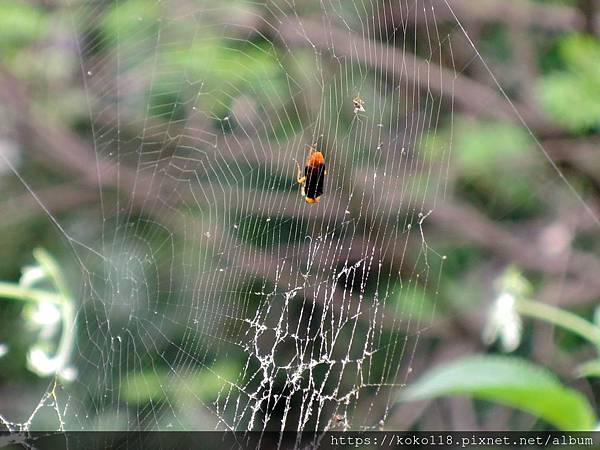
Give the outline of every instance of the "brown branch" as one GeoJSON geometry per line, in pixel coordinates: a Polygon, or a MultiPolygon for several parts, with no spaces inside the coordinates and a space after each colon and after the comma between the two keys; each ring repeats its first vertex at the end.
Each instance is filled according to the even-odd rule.
{"type": "MultiPolygon", "coordinates": [[[[70,210],[97,201],[98,193],[78,183],[69,183],[50,187],[45,187],[36,192],[37,197],[44,205],[47,209],[53,213],[70,210]]],[[[28,193],[15,198],[11,198],[0,204],[0,211],[2,211],[2,218],[0,221],[0,226],[13,226],[39,215],[40,209],[36,200],[28,193]]]]}
{"type": "Polygon", "coordinates": [[[585,23],[584,30],[588,33],[592,35],[598,35],[600,27],[598,21],[597,15],[598,7],[598,0],[580,0],[580,5],[581,15],[585,18],[585,23]]]}
{"type": "MultiPolygon", "coordinates": [[[[575,8],[559,5],[543,4],[528,0],[447,0],[450,7],[459,20],[510,23],[522,27],[539,27],[559,31],[566,31],[584,28],[587,19],[575,8]]],[[[456,21],[451,12],[444,4],[444,8],[436,8],[436,17],[441,20],[456,21]]]]}
{"type": "Polygon", "coordinates": [[[101,189],[106,186],[123,189],[129,192],[134,191],[133,186],[137,186],[134,199],[141,204],[148,199],[157,198],[158,194],[154,180],[140,176],[125,166],[119,165],[115,162],[97,159],[96,154],[85,142],[67,129],[43,116],[35,107],[29,98],[26,90],[20,81],[4,68],[0,66],[0,97],[11,109],[17,119],[22,142],[34,144],[25,148],[35,148],[40,151],[32,154],[53,167],[60,173],[66,170],[83,178],[82,182],[101,189]]]}
{"type": "Polygon", "coordinates": [[[557,162],[566,161],[579,172],[600,187],[600,164],[598,158],[598,148],[600,141],[599,137],[585,138],[577,138],[570,137],[566,138],[547,139],[543,141],[544,148],[552,159],[557,162]]]}
{"type": "MultiPolygon", "coordinates": [[[[490,116],[514,121],[518,119],[513,108],[509,102],[494,90],[461,74],[415,55],[369,39],[365,39],[350,31],[328,26],[307,19],[302,21],[292,20],[283,21],[278,30],[278,37],[288,45],[304,46],[331,53],[335,57],[351,58],[390,74],[396,75],[396,83],[403,79],[418,86],[424,91],[436,93],[456,102],[465,110],[477,115],[490,116]]],[[[537,113],[526,106],[513,100],[513,104],[527,123],[536,127],[546,123],[537,113]]]]}

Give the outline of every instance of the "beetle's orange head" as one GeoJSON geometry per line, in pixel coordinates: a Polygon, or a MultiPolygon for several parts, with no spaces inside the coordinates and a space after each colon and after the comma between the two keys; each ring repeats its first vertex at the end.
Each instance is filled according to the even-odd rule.
{"type": "Polygon", "coordinates": [[[325,159],[323,154],[319,151],[315,151],[308,157],[307,161],[307,165],[311,167],[317,167],[325,164],[325,159]]]}

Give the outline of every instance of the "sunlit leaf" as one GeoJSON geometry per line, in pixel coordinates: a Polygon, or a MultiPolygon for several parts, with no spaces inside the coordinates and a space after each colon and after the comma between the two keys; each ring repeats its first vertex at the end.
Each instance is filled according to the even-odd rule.
{"type": "Polygon", "coordinates": [[[437,367],[428,372],[420,379],[403,390],[399,397],[399,401],[412,401],[430,399],[438,397],[463,395],[492,401],[514,407],[532,414],[563,430],[591,430],[596,420],[591,406],[582,394],[562,385],[556,377],[545,369],[518,358],[480,355],[463,359],[437,367]]]}

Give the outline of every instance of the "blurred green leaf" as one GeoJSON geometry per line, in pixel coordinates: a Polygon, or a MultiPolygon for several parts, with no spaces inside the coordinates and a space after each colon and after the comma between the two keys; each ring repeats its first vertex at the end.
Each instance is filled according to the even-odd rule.
{"type": "Polygon", "coordinates": [[[465,395],[492,401],[514,407],[530,413],[548,422],[560,430],[592,430],[596,421],[592,408],[583,395],[576,391],[563,386],[553,374],[540,367],[518,358],[479,355],[467,358],[434,368],[413,384],[402,391],[399,397],[399,401],[410,401],[430,399],[443,396],[465,395]]]}
{"type": "Polygon", "coordinates": [[[13,51],[18,50],[18,47],[32,42],[38,38],[45,29],[45,21],[39,9],[25,2],[17,1],[0,3],[0,48],[3,52],[8,50],[13,51]]]}
{"type": "Polygon", "coordinates": [[[193,396],[205,401],[210,401],[215,399],[222,388],[227,382],[234,382],[237,378],[240,366],[234,361],[225,361],[204,369],[194,375],[173,377],[171,371],[164,369],[148,370],[137,373],[129,373],[127,377],[123,378],[121,385],[121,398],[127,402],[140,403],[162,400],[173,395],[193,396]]]}
{"type": "Polygon", "coordinates": [[[163,399],[167,396],[166,391],[169,383],[167,373],[160,373],[154,370],[152,371],[148,370],[140,373],[129,373],[126,377],[121,380],[121,395],[123,399],[128,402],[143,403],[152,400],[154,401],[163,399]]]}
{"type": "Polygon", "coordinates": [[[566,66],[566,70],[549,74],[539,82],[539,96],[541,104],[548,114],[557,122],[575,132],[582,132],[600,126],[600,43],[593,37],[585,35],[570,35],[562,40],[559,44],[559,53],[566,66]]]}
{"type": "Polygon", "coordinates": [[[235,360],[219,362],[210,368],[204,369],[192,377],[188,377],[182,383],[185,387],[182,394],[187,395],[191,392],[203,401],[211,401],[215,399],[223,387],[228,383],[234,383],[238,378],[240,369],[239,365],[235,360]]]}
{"type": "Polygon", "coordinates": [[[593,360],[580,365],[576,368],[576,372],[578,377],[600,377],[600,360],[593,360]]]}
{"type": "Polygon", "coordinates": [[[160,17],[161,13],[158,2],[148,2],[144,0],[129,0],[122,2],[116,2],[107,12],[102,21],[102,27],[105,37],[113,46],[127,41],[132,42],[143,42],[144,38],[153,33],[156,26],[156,21],[160,17]],[[153,24],[150,28],[148,24],[153,24]]]}
{"type": "Polygon", "coordinates": [[[165,65],[182,67],[189,79],[202,85],[198,98],[200,109],[218,117],[228,114],[233,99],[247,93],[261,105],[277,106],[282,104],[284,98],[283,91],[287,89],[281,67],[270,43],[263,41],[256,43],[246,43],[241,46],[239,42],[224,40],[216,37],[193,42],[187,49],[168,52],[164,55],[165,65]]]}
{"type": "Polygon", "coordinates": [[[527,160],[527,155],[533,149],[531,138],[525,130],[511,123],[479,121],[458,119],[455,126],[453,140],[449,136],[448,141],[452,142],[452,155],[461,176],[457,185],[462,192],[467,193],[473,198],[478,198],[490,211],[496,208],[502,210],[508,205],[516,214],[530,214],[538,209],[541,201],[532,194],[535,190],[535,181],[531,176],[527,166],[520,163],[527,160]]]}
{"type": "Polygon", "coordinates": [[[404,317],[407,315],[418,318],[425,319],[431,319],[434,317],[436,310],[436,300],[425,289],[418,285],[405,287],[401,287],[398,285],[394,303],[398,305],[399,313],[404,317]]]}
{"type": "Polygon", "coordinates": [[[456,125],[455,140],[453,147],[457,161],[464,172],[473,175],[487,174],[491,171],[497,170],[499,164],[505,161],[511,160],[520,153],[524,153],[530,146],[530,138],[522,128],[512,124],[499,122],[495,123],[461,121],[456,125]]]}

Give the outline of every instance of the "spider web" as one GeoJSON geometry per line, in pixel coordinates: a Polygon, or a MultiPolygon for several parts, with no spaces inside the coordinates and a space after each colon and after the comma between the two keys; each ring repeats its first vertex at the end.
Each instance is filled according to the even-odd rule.
{"type": "Polygon", "coordinates": [[[79,373],[71,384],[52,383],[26,423],[3,422],[11,429],[30,429],[40,411],[49,409],[59,418],[58,429],[101,429],[358,430],[384,428],[399,388],[408,381],[420,334],[433,324],[423,304],[426,293],[435,300],[445,259],[427,241],[427,220],[445,196],[451,153],[455,78],[465,67],[455,68],[450,34],[462,29],[459,23],[441,25],[437,18],[454,14],[446,1],[373,1],[178,2],[121,0],[114,3],[92,2],[72,5],[91,136],[86,173],[98,190],[97,219],[86,232],[60,231],[72,249],[83,278],[77,304],[77,339],[71,361],[79,373]],[[320,203],[306,205],[295,182],[297,161],[303,163],[312,144],[325,154],[328,174],[320,203]],[[439,152],[429,150],[441,127],[450,131],[439,152]],[[364,99],[365,112],[353,112],[353,98],[364,99]]]}

